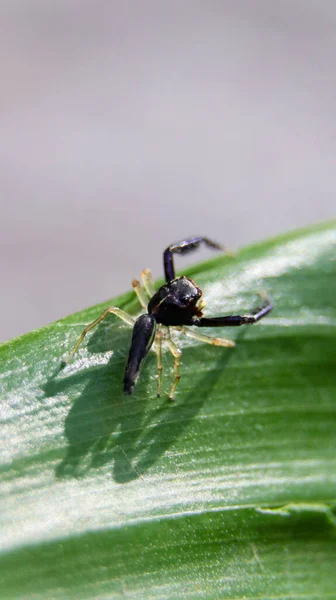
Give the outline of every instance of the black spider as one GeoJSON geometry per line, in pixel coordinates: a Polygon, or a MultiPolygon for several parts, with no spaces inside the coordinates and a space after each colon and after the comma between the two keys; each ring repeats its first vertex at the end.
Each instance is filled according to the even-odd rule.
{"type": "Polygon", "coordinates": [[[180,378],[180,361],[181,351],[170,338],[169,327],[180,330],[186,335],[200,341],[220,346],[234,347],[235,343],[231,340],[220,338],[214,338],[186,328],[190,326],[205,327],[237,326],[254,323],[258,321],[272,310],[273,306],[269,298],[265,296],[263,305],[255,309],[251,314],[242,316],[236,315],[213,317],[203,317],[202,291],[195,284],[192,280],[184,276],[175,278],[173,258],[173,253],[184,254],[197,248],[202,242],[215,250],[225,250],[221,246],[205,237],[195,237],[170,245],[163,254],[166,283],[155,292],[152,283],[151,272],[147,269],[142,271],[141,276],[143,288],[138,280],[131,282],[142,306],[147,312],[136,319],[117,307],[109,307],[94,321],[84,329],[70,357],[72,358],[87,333],[105,318],[108,314],[112,313],[133,326],[133,334],[124,376],[124,394],[132,394],[143,364],[155,340],[158,368],[158,380],[157,395],[160,396],[162,376],[162,343],[166,344],[174,357],[175,378],[168,397],[173,400],[177,384],[180,378]]]}

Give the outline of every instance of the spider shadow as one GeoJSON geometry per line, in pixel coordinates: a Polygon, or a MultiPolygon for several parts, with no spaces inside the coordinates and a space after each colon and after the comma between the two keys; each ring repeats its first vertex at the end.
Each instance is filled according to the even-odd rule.
{"type": "MultiPolygon", "coordinates": [[[[207,354],[213,362],[213,369],[198,377],[194,373],[194,369],[189,393],[177,394],[177,400],[173,403],[165,399],[158,407],[153,409],[144,424],[146,427],[144,435],[137,438],[132,438],[132,433],[121,428],[118,440],[119,458],[114,462],[113,473],[114,480],[119,483],[126,483],[143,475],[175,442],[183,433],[200,411],[206,399],[210,394],[233,356],[234,350],[209,346],[207,354]]],[[[183,365],[192,367],[199,359],[199,352],[197,347],[190,347],[183,350],[182,361],[182,377],[187,379],[188,373],[183,374],[183,365]]],[[[245,336],[245,330],[240,330],[236,338],[237,342],[245,336]]]]}
{"type": "MultiPolygon", "coordinates": [[[[42,388],[47,397],[61,394],[75,396],[77,387],[79,391],[71,406],[64,423],[64,434],[67,441],[66,455],[56,468],[55,474],[57,478],[83,477],[93,468],[99,465],[101,456],[106,457],[106,461],[113,460],[115,437],[122,424],[132,430],[140,430],[146,407],[146,401],[139,401],[136,396],[129,398],[122,393],[122,376],[130,342],[131,331],[122,326],[113,330],[113,344],[116,349],[107,364],[93,364],[97,361],[92,360],[93,365],[66,374],[60,366],[42,388]]],[[[111,330],[108,324],[100,326],[88,340],[86,349],[93,357],[111,350],[111,330]]],[[[149,374],[147,370],[144,371],[140,387],[140,394],[147,398],[143,391],[147,387],[149,374]]]]}
{"type": "MultiPolygon", "coordinates": [[[[117,350],[112,356],[108,364],[92,367],[60,378],[52,377],[43,388],[46,396],[57,395],[79,385],[81,391],[71,407],[65,420],[64,433],[68,444],[66,454],[56,469],[55,474],[58,479],[84,477],[92,470],[112,464],[112,476],[116,483],[126,483],[140,477],[157,462],[182,434],[201,409],[205,398],[205,391],[209,394],[222,374],[234,352],[230,349],[208,347],[208,354],[215,356],[219,349],[219,355],[212,369],[205,374],[195,377],[194,372],[190,393],[177,394],[177,400],[173,403],[169,402],[164,393],[161,400],[155,398],[156,383],[145,365],[134,395],[130,397],[124,396],[122,389],[122,376],[129,345],[129,337],[125,335],[125,328],[121,327],[114,339],[117,350]]],[[[91,337],[87,346],[88,351],[93,354],[110,350],[108,327],[100,328],[91,337]]],[[[192,365],[200,358],[196,347],[191,347],[183,350],[184,363],[192,365]]],[[[147,361],[157,361],[154,353],[147,361]]],[[[183,358],[182,361],[182,377],[189,377],[183,371],[183,358]]],[[[239,331],[239,338],[244,337],[244,331],[239,331]]]]}

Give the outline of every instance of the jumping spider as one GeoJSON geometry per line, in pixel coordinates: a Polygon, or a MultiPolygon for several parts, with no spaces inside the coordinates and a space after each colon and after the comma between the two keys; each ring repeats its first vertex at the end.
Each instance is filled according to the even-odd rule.
{"type": "Polygon", "coordinates": [[[112,313],[133,327],[132,339],[124,375],[124,394],[132,394],[144,362],[154,342],[156,347],[158,375],[157,396],[160,397],[162,380],[162,343],[166,345],[174,357],[175,378],[169,394],[170,401],[174,399],[175,392],[180,376],[180,358],[182,353],[171,338],[169,331],[170,326],[189,337],[217,346],[234,347],[235,343],[232,340],[207,336],[196,331],[188,329],[189,326],[204,327],[238,326],[257,322],[271,311],[273,306],[269,298],[265,296],[263,305],[255,309],[251,314],[242,316],[236,315],[212,317],[203,317],[204,302],[202,300],[202,292],[191,279],[184,276],[175,278],[173,254],[185,254],[197,248],[202,242],[211,248],[224,251],[223,247],[205,237],[194,237],[171,245],[164,252],[163,257],[166,282],[156,292],[152,283],[151,272],[147,269],[142,271],[141,276],[143,288],[137,279],[132,282],[134,290],[142,306],[147,312],[136,319],[117,307],[110,307],[104,310],[101,315],[84,329],[69,359],[73,357],[86,334],[103,320],[108,314],[112,313]]]}

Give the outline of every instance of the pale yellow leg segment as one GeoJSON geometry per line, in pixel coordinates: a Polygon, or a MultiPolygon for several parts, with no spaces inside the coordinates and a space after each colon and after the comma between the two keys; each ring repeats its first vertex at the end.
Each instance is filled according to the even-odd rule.
{"type": "Polygon", "coordinates": [[[223,338],[218,338],[209,336],[202,334],[197,331],[190,330],[184,327],[175,327],[180,331],[186,336],[197,340],[203,342],[217,346],[230,347],[235,347],[235,342],[231,340],[223,338]]]}
{"type": "Polygon", "coordinates": [[[162,371],[163,367],[162,362],[162,332],[157,330],[155,342],[156,340],[157,360],[158,379],[157,382],[157,397],[161,397],[162,375],[162,371]]]}
{"type": "Polygon", "coordinates": [[[146,296],[145,290],[141,287],[140,282],[137,280],[132,280],[132,285],[136,294],[141,305],[144,309],[147,309],[148,300],[146,296]]]}
{"type": "Polygon", "coordinates": [[[123,320],[127,323],[132,326],[134,325],[135,319],[120,309],[116,307],[109,307],[102,312],[100,316],[87,326],[83,331],[68,359],[67,362],[70,362],[73,357],[77,351],[80,345],[87,333],[101,322],[110,313],[114,314],[118,317],[123,320]]]}
{"type": "Polygon", "coordinates": [[[156,291],[152,282],[152,275],[150,269],[144,269],[141,273],[141,278],[146,291],[150,299],[153,295],[154,295],[156,291]]]}
{"type": "Polygon", "coordinates": [[[177,386],[180,379],[180,358],[182,353],[181,351],[170,338],[165,338],[165,342],[170,350],[174,357],[174,362],[175,378],[172,386],[170,391],[169,398],[172,402],[174,399],[175,392],[177,386]]]}

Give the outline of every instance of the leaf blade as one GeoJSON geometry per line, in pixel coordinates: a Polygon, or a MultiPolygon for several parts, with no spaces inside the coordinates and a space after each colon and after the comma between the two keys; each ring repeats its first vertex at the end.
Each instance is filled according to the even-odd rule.
{"type": "MultiPolygon", "coordinates": [[[[265,288],[272,294],[276,307],[272,314],[255,327],[229,333],[238,340],[235,351],[202,346],[183,340],[182,378],[174,407],[155,399],[155,358],[147,365],[134,397],[126,400],[121,393],[122,374],[130,332],[113,319],[94,332],[77,360],[62,373],[56,373],[62,353],[71,347],[82,328],[108,304],[92,308],[0,347],[3,392],[2,420],[5,438],[2,450],[1,488],[5,503],[0,527],[2,543],[0,563],[7,574],[2,589],[10,598],[29,589],[38,596],[45,592],[56,598],[56,587],[63,597],[95,597],[108,593],[112,598],[126,591],[130,598],[150,588],[152,597],[181,597],[189,586],[191,597],[216,597],[216,579],[222,580],[221,597],[240,595],[265,597],[279,588],[279,594],[320,593],[332,598],[333,587],[324,581],[335,582],[331,561],[335,558],[334,522],[331,517],[336,495],[335,442],[335,404],[336,378],[334,369],[336,317],[334,294],[336,227],[332,224],[297,233],[243,250],[234,261],[223,256],[190,271],[202,288],[212,314],[252,308],[256,290],[265,288]],[[263,573],[251,545],[261,526],[265,536],[257,537],[257,556],[265,557],[273,539],[264,533],[279,516],[273,509],[290,504],[291,525],[288,530],[275,527],[274,563],[263,573]],[[127,537],[129,531],[135,545],[146,547],[146,531],[152,527],[153,536],[163,540],[167,562],[163,566],[158,556],[161,547],[152,540],[153,552],[145,548],[148,561],[135,554],[136,574],[127,568],[127,537]],[[282,583],[273,569],[284,554],[284,535],[292,562],[300,554],[295,578],[288,573],[282,583]],[[79,575],[70,586],[63,569],[72,571],[58,555],[60,543],[78,557],[79,575]],[[207,530],[209,541],[195,550],[186,543],[184,568],[178,548],[184,539],[192,539],[207,530]],[[98,556],[92,551],[87,560],[81,547],[95,539],[107,550],[98,556]],[[212,540],[211,523],[224,518],[226,530],[235,532],[223,538],[218,524],[216,541],[212,540]],[[232,537],[240,550],[232,563],[225,556],[225,546],[232,537]],[[322,543],[313,525],[316,520],[323,524],[328,515],[322,543]],[[36,576],[47,544],[48,561],[42,574],[36,576]],[[83,580],[88,563],[93,574],[86,592],[83,580]],[[298,512],[306,522],[298,537],[296,525],[298,512]],[[239,527],[247,530],[245,545],[239,546],[239,527]],[[17,563],[26,573],[19,582],[15,576],[17,563]],[[167,565],[169,560],[182,575],[171,575],[167,565]],[[233,564],[236,569],[229,580],[222,575],[233,564]],[[99,576],[104,567],[112,576],[107,581],[99,576]],[[315,549],[320,557],[318,570],[313,560],[315,549]],[[36,559],[28,561],[26,546],[36,559]],[[306,557],[304,547],[307,534],[309,541],[306,557]],[[248,575],[252,559],[254,576],[248,575]],[[201,575],[192,567],[193,557],[201,575]],[[55,563],[55,579],[49,576],[55,563]],[[170,536],[177,541],[171,550],[170,536]]],[[[122,309],[137,310],[131,294],[124,295],[117,303],[122,309]]],[[[170,373],[169,358],[165,358],[166,372],[170,373]]],[[[164,377],[169,389],[170,378],[164,377]]]]}

